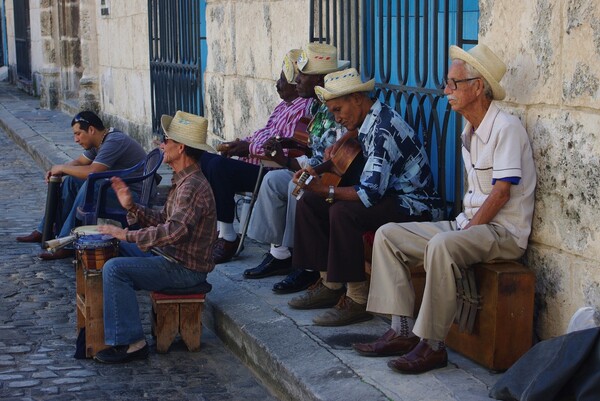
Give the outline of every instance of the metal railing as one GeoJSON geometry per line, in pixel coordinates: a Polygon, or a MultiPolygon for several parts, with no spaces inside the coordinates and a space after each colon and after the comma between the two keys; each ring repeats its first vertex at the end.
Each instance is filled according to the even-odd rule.
{"type": "Polygon", "coordinates": [[[148,0],[149,20],[150,69],[151,89],[152,119],[153,132],[157,132],[160,128],[160,118],[163,114],[174,115],[177,109],[199,115],[204,115],[203,90],[203,48],[206,44],[206,37],[204,31],[204,23],[205,1],[191,0],[148,0]]]}
{"type": "Polygon", "coordinates": [[[17,75],[19,79],[30,81],[32,77],[31,61],[30,30],[29,7],[29,0],[25,1],[14,1],[14,8],[15,40],[16,61],[17,67],[17,75]]]}
{"type": "Polygon", "coordinates": [[[312,15],[310,22],[309,40],[326,42],[338,46],[340,58],[351,60],[352,65],[361,71],[364,79],[376,78],[376,96],[397,110],[418,133],[426,148],[431,161],[438,191],[447,204],[446,210],[449,218],[454,216],[461,209],[462,187],[462,168],[460,150],[461,119],[452,113],[443,93],[442,80],[446,76],[448,67],[448,49],[451,44],[461,46],[477,44],[478,0],[310,0],[312,15]]]}

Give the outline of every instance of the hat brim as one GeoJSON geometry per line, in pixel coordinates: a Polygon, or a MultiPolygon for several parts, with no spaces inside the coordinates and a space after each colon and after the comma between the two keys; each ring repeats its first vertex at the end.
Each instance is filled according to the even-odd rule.
{"type": "Polygon", "coordinates": [[[350,64],[350,61],[344,60],[338,60],[337,68],[325,69],[314,69],[306,68],[310,66],[309,62],[305,67],[304,65],[304,69],[299,69],[300,72],[307,75],[314,75],[327,74],[329,73],[339,71],[348,68],[350,64]]]}
{"type": "Polygon", "coordinates": [[[375,85],[375,81],[376,80],[372,79],[359,85],[352,86],[344,88],[340,91],[329,91],[325,88],[320,86],[315,86],[315,92],[320,100],[323,102],[344,96],[352,93],[365,92],[369,92],[373,90],[375,85]]]}
{"type": "Polygon", "coordinates": [[[493,95],[494,100],[502,100],[505,98],[506,94],[505,90],[500,84],[479,61],[469,54],[468,52],[457,46],[452,45],[449,51],[451,59],[459,59],[464,61],[473,67],[482,74],[482,75],[490,85],[492,89],[493,95]]]}
{"type": "Polygon", "coordinates": [[[190,141],[186,138],[184,138],[174,133],[169,132],[167,127],[169,127],[174,117],[169,115],[161,115],[161,126],[162,130],[166,133],[169,138],[177,142],[196,149],[203,150],[207,151],[211,153],[217,153],[217,151],[209,145],[202,143],[190,141]]]}

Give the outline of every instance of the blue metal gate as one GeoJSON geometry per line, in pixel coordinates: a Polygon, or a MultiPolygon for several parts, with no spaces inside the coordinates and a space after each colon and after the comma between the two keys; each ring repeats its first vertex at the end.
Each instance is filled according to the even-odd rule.
{"type": "Polygon", "coordinates": [[[456,214],[461,208],[462,180],[459,136],[462,122],[451,110],[443,93],[442,80],[447,75],[448,63],[448,49],[451,44],[468,47],[477,43],[479,10],[477,0],[310,0],[313,13],[310,30],[312,41],[324,41],[339,46],[340,57],[352,60],[352,65],[358,68],[365,79],[375,78],[377,97],[394,107],[419,134],[428,151],[433,164],[434,176],[440,194],[447,203],[448,218],[456,214]]]}
{"type": "Polygon", "coordinates": [[[162,114],[174,115],[177,109],[199,115],[204,115],[203,90],[203,76],[207,51],[205,23],[205,0],[148,0],[149,20],[150,69],[151,87],[152,121],[153,131],[157,133],[160,128],[160,118],[162,114]]]}
{"type": "Polygon", "coordinates": [[[16,60],[17,68],[17,78],[30,81],[32,77],[31,62],[30,26],[29,9],[29,0],[22,1],[14,1],[14,13],[15,35],[16,60]]]}

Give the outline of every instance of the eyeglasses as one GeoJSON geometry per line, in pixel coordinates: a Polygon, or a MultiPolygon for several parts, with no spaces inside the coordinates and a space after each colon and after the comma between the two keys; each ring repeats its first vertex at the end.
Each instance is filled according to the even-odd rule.
{"type": "Polygon", "coordinates": [[[476,77],[472,78],[468,78],[464,79],[456,80],[452,78],[447,79],[443,79],[442,83],[444,87],[447,87],[452,90],[457,90],[457,84],[462,82],[466,82],[482,78],[480,77],[476,77]]]}
{"type": "Polygon", "coordinates": [[[170,139],[167,134],[163,133],[162,139],[162,143],[166,143],[168,139],[170,139]]]}
{"type": "Polygon", "coordinates": [[[78,114],[73,119],[74,123],[81,123],[81,122],[85,123],[89,125],[92,125],[89,121],[82,117],[78,114]]]}

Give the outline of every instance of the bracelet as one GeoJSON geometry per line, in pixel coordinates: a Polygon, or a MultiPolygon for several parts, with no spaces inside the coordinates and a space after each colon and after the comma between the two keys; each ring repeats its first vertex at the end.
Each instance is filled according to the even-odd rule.
{"type": "Polygon", "coordinates": [[[335,187],[332,185],[330,185],[329,188],[328,197],[325,199],[327,203],[332,204],[334,201],[335,187]]]}

